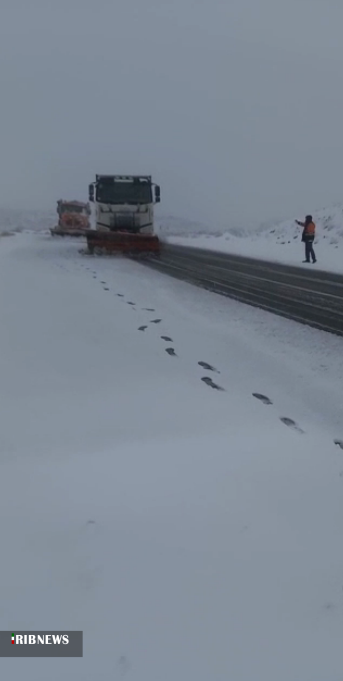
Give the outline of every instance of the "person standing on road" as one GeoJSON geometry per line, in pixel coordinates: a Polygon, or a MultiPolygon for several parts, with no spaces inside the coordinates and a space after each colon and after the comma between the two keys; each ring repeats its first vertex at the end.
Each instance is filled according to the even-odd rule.
{"type": "Polygon", "coordinates": [[[302,240],[305,244],[305,258],[304,263],[310,263],[312,257],[312,262],[315,263],[317,262],[313,246],[315,235],[315,224],[311,215],[307,215],[304,222],[296,220],[296,224],[303,227],[302,240]]]}

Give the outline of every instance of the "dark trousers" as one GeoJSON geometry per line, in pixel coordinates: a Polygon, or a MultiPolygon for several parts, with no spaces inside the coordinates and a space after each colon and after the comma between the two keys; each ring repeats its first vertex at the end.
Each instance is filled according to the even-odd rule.
{"type": "Polygon", "coordinates": [[[315,253],[313,247],[313,239],[305,239],[305,257],[307,262],[310,262],[310,258],[311,258],[314,263],[316,259],[315,253]]]}

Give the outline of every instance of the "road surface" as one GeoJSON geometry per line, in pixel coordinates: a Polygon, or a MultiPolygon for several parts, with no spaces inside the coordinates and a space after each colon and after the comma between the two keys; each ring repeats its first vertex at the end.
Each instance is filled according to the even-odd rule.
{"type": "Polygon", "coordinates": [[[308,270],[300,268],[233,255],[177,245],[163,244],[160,258],[151,257],[144,263],[169,275],[195,284],[204,288],[311,326],[343,336],[343,276],[321,271],[311,264],[308,270]]]}

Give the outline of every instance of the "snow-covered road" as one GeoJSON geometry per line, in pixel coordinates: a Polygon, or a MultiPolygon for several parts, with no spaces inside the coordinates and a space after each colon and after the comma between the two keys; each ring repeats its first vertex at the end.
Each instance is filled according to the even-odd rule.
{"type": "Polygon", "coordinates": [[[338,681],[342,672],[343,588],[343,451],[334,441],[343,441],[343,340],[197,289],[124,259],[82,257],[79,243],[54,240],[47,236],[23,234],[0,242],[0,331],[1,469],[0,482],[1,591],[0,630],[83,629],[84,659],[1,659],[0,674],[7,681],[105,681],[124,677],[132,681],[338,681]]]}

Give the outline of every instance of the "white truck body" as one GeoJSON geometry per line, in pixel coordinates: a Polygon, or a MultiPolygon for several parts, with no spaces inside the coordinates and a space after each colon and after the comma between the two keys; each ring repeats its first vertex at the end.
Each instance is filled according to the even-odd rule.
{"type": "Polygon", "coordinates": [[[89,200],[95,204],[95,229],[99,231],[123,231],[150,235],[154,234],[154,203],[160,202],[160,188],[152,182],[151,176],[103,175],[96,175],[96,181],[89,186],[89,200]]]}

